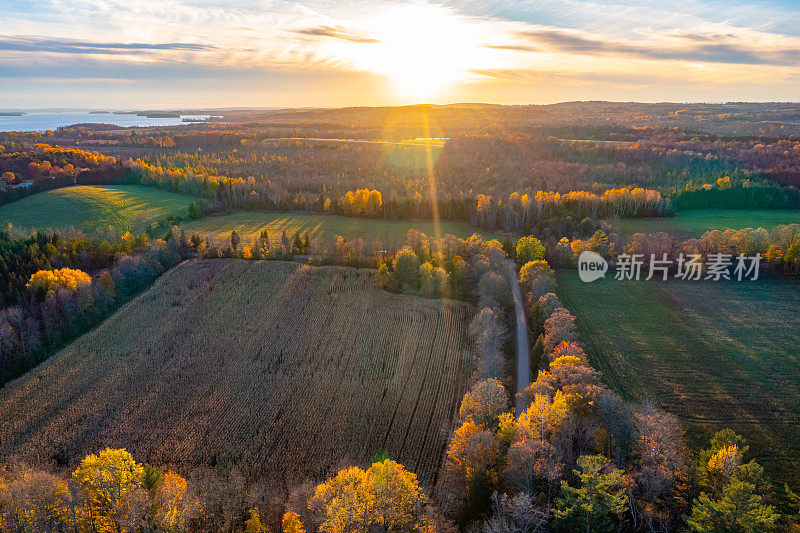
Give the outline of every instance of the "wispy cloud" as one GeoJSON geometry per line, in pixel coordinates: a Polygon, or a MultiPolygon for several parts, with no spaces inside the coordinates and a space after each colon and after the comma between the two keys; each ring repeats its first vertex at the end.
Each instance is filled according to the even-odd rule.
{"type": "Polygon", "coordinates": [[[319,26],[317,27],[305,28],[294,30],[294,33],[315,37],[325,37],[357,43],[377,43],[381,40],[364,35],[359,34],[355,32],[342,27],[319,26]]]}
{"type": "Polygon", "coordinates": [[[218,47],[208,44],[186,43],[175,42],[165,43],[122,43],[81,41],[68,39],[52,39],[37,37],[0,37],[0,51],[12,51],[38,53],[42,52],[64,54],[73,54],[108,55],[141,53],[157,51],[187,51],[196,52],[214,50],[218,47]]]}
{"type": "Polygon", "coordinates": [[[523,52],[533,52],[542,51],[542,48],[528,45],[514,44],[486,44],[482,46],[487,49],[508,51],[523,52]]]}
{"type": "Polygon", "coordinates": [[[734,34],[714,34],[680,33],[665,35],[670,40],[665,40],[637,43],[612,40],[569,31],[544,29],[519,32],[520,37],[542,48],[561,53],[588,55],[613,55],[655,60],[675,60],[695,62],[704,62],[763,65],[800,65],[800,41],[790,47],[778,48],[773,45],[759,46],[758,42],[745,42],[734,34]]]}

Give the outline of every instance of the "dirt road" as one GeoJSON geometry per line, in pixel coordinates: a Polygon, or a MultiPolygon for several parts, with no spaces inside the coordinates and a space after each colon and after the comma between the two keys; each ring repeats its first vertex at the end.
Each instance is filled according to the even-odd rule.
{"type": "Polygon", "coordinates": [[[525,312],[520,288],[518,282],[514,260],[508,260],[508,269],[509,281],[514,299],[516,322],[517,356],[516,379],[515,414],[517,417],[522,413],[524,406],[522,399],[518,396],[530,383],[530,359],[528,330],[525,312]]]}

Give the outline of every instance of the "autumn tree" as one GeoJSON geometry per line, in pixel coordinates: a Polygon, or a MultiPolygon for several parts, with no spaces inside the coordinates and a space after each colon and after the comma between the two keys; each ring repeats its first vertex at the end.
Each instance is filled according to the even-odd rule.
{"type": "Polygon", "coordinates": [[[96,455],[92,454],[86,456],[72,475],[73,480],[86,491],[88,499],[87,508],[90,523],[96,531],[121,531],[125,526],[135,522],[141,512],[142,503],[146,495],[143,485],[144,468],[134,460],[130,453],[123,449],[112,449],[108,448],[96,455]]]}
{"type": "Polygon", "coordinates": [[[492,497],[492,505],[493,509],[492,516],[484,522],[481,529],[482,533],[532,533],[546,530],[550,518],[550,514],[547,509],[537,506],[530,494],[525,492],[520,492],[513,496],[495,493],[492,497]]]}
{"type": "Polygon", "coordinates": [[[91,284],[91,277],[80,269],[62,268],[54,270],[40,270],[32,274],[27,286],[31,293],[41,298],[51,295],[61,289],[77,290],[79,286],[84,285],[91,284]]]}
{"type": "Polygon", "coordinates": [[[473,350],[474,376],[475,380],[483,380],[489,378],[502,378],[505,373],[505,364],[502,350],[508,335],[507,330],[500,321],[495,311],[488,307],[480,310],[472,320],[468,331],[473,350]]]}
{"type": "Polygon", "coordinates": [[[498,480],[497,463],[500,457],[499,443],[492,431],[484,428],[471,420],[466,420],[452,435],[447,449],[442,478],[443,502],[446,511],[453,516],[460,514],[470,497],[475,498],[475,492],[485,489],[487,498],[493,490],[498,480]]]}
{"type": "Polygon", "coordinates": [[[303,527],[299,514],[295,512],[291,511],[287,511],[282,518],[282,533],[306,533],[306,531],[303,527]]]}
{"type": "Polygon", "coordinates": [[[510,307],[512,302],[511,290],[506,277],[494,270],[490,270],[482,275],[477,284],[478,304],[479,307],[487,307],[497,309],[510,307]]]}
{"type": "Polygon", "coordinates": [[[473,385],[470,390],[465,393],[460,406],[459,415],[462,421],[469,420],[488,428],[497,425],[499,415],[508,410],[509,406],[508,394],[501,382],[494,378],[488,378],[473,385]]]}
{"type": "Polygon", "coordinates": [[[409,531],[422,524],[427,499],[420,488],[415,474],[409,472],[401,465],[389,459],[375,463],[366,471],[355,466],[341,471],[331,479],[317,486],[309,504],[310,508],[315,509],[323,519],[318,529],[323,532],[340,533],[355,531],[368,532],[372,527],[388,532],[409,531]]]}
{"type": "Polygon", "coordinates": [[[430,298],[434,298],[446,296],[448,292],[448,274],[442,267],[435,267],[429,262],[425,262],[420,266],[419,277],[420,290],[423,296],[430,298]]]}
{"type": "Polygon", "coordinates": [[[262,524],[260,516],[257,510],[252,507],[249,511],[249,518],[245,521],[243,533],[269,533],[269,528],[262,524]]]}
{"type": "Polygon", "coordinates": [[[532,261],[544,260],[545,249],[540,240],[531,236],[522,237],[517,241],[516,248],[516,260],[518,264],[523,265],[532,261]]]}
{"type": "Polygon", "coordinates": [[[549,507],[552,501],[552,497],[565,468],[562,455],[558,448],[546,440],[532,439],[522,439],[513,443],[508,450],[506,458],[506,470],[504,480],[507,488],[530,494],[542,494],[549,507]]]}
{"type": "Polygon", "coordinates": [[[550,317],[545,321],[544,328],[544,344],[545,354],[549,355],[562,341],[575,342],[577,339],[577,330],[575,326],[575,317],[566,309],[562,307],[556,309],[550,317]]]}
{"type": "Polygon", "coordinates": [[[561,357],[569,356],[570,357],[575,357],[583,361],[588,363],[587,357],[582,347],[578,343],[569,341],[563,341],[557,345],[549,355],[551,362],[561,357]]]}
{"type": "Polygon", "coordinates": [[[419,275],[421,263],[420,260],[411,248],[406,246],[401,249],[395,256],[393,263],[394,281],[394,288],[410,292],[415,291],[419,283],[419,275]]]}
{"type": "Polygon", "coordinates": [[[537,331],[542,331],[545,322],[557,308],[563,307],[562,303],[554,293],[549,292],[539,298],[533,306],[530,319],[532,323],[531,326],[537,331]]]}
{"type": "Polygon", "coordinates": [[[548,293],[552,293],[555,289],[555,280],[554,273],[546,261],[540,260],[526,262],[521,268],[519,274],[519,284],[524,295],[530,306],[534,304],[543,296],[548,293]]]}
{"type": "Polygon", "coordinates": [[[684,509],[686,503],[684,497],[687,479],[687,460],[684,445],[684,433],[676,417],[658,409],[649,404],[644,404],[634,414],[634,450],[633,478],[635,483],[631,505],[637,512],[633,514],[636,522],[640,521],[650,530],[662,529],[667,530],[672,529],[671,523],[684,509]]]}
{"type": "Polygon", "coordinates": [[[188,485],[186,480],[175,472],[167,471],[151,492],[152,512],[152,519],[158,531],[171,532],[185,531],[191,520],[199,514],[201,510],[198,500],[191,494],[187,492],[188,485]]]}
{"type": "Polygon", "coordinates": [[[76,529],[79,520],[77,508],[79,504],[65,481],[56,476],[45,472],[23,469],[23,471],[8,477],[0,475],[0,530],[6,531],[34,532],[69,531],[76,529]]]}

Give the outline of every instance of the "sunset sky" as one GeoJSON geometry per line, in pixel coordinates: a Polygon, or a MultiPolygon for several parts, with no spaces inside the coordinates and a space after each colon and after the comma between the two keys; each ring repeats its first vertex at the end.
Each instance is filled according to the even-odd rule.
{"type": "Polygon", "coordinates": [[[0,108],[82,107],[89,108],[266,107],[374,105],[432,102],[546,103],[573,100],[676,101],[800,101],[800,1],[678,1],[679,9],[658,8],[657,2],[568,0],[415,2],[310,0],[303,2],[169,0],[165,1],[61,0],[26,2],[0,0],[0,108]]]}

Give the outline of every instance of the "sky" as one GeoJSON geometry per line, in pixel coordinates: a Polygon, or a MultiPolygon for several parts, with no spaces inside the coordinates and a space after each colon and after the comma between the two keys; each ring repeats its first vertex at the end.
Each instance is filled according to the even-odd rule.
{"type": "Polygon", "coordinates": [[[508,104],[538,104],[579,100],[716,102],[727,101],[800,101],[800,0],[726,1],[541,0],[377,1],[313,0],[290,2],[278,0],[212,1],[190,0],[0,0],[0,109],[58,107],[98,109],[174,109],[244,107],[329,107],[420,103],[485,102],[508,104]]]}

